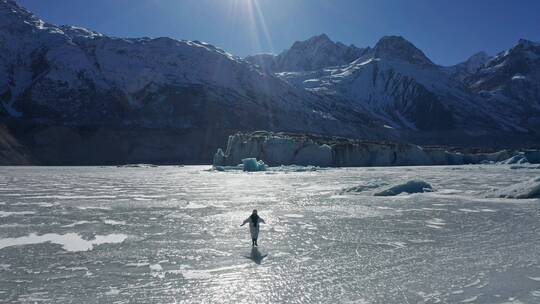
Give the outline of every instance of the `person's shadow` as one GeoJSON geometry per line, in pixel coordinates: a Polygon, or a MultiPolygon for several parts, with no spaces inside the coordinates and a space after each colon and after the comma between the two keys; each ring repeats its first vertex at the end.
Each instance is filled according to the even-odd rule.
{"type": "Polygon", "coordinates": [[[249,258],[257,264],[259,265],[261,264],[263,259],[268,256],[268,254],[262,255],[257,247],[252,247],[251,252],[249,258]]]}

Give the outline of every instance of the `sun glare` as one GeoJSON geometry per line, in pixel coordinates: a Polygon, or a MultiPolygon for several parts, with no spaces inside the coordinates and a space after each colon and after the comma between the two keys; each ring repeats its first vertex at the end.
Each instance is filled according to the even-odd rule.
{"type": "Polygon", "coordinates": [[[270,33],[268,29],[263,11],[259,2],[259,0],[230,0],[230,4],[228,17],[234,24],[240,20],[244,20],[248,23],[246,25],[249,32],[249,38],[253,48],[259,50],[264,48],[264,43],[273,53],[274,49],[270,33]]]}

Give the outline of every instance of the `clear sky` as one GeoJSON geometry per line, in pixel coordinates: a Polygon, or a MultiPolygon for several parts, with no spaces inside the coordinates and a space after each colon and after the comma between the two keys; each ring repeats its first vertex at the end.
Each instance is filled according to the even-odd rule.
{"type": "Polygon", "coordinates": [[[436,63],[447,65],[461,62],[481,49],[493,55],[514,45],[520,37],[540,42],[540,0],[534,0],[45,0],[17,0],[19,4],[32,11],[41,18],[50,23],[78,25],[109,35],[123,37],[160,37],[165,36],[179,39],[200,40],[216,45],[236,55],[241,56],[257,53],[278,53],[291,46],[294,41],[306,39],[314,35],[325,33],[333,40],[362,47],[373,46],[383,35],[402,35],[426,53],[436,63]]]}

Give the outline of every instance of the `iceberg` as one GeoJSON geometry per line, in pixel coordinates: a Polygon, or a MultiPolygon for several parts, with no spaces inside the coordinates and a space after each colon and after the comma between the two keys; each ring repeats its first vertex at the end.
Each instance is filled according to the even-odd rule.
{"type": "Polygon", "coordinates": [[[246,159],[242,159],[243,169],[245,171],[250,172],[265,171],[267,167],[265,163],[261,160],[257,161],[257,159],[255,158],[244,158],[246,159]]]}
{"type": "Polygon", "coordinates": [[[379,192],[374,193],[374,196],[394,196],[403,193],[418,193],[429,192],[433,191],[432,186],[428,183],[424,181],[420,180],[411,180],[404,183],[398,184],[379,192]]]}
{"type": "Polygon", "coordinates": [[[513,165],[518,164],[529,164],[529,161],[524,154],[520,153],[498,163],[501,164],[513,165]]]}
{"type": "Polygon", "coordinates": [[[523,182],[519,183],[503,188],[494,190],[486,195],[487,198],[508,198],[523,199],[540,198],[540,177],[539,177],[523,182]]]}
{"type": "Polygon", "coordinates": [[[339,194],[358,193],[376,189],[387,185],[387,183],[379,181],[370,181],[356,186],[345,188],[338,192],[339,194]]]}

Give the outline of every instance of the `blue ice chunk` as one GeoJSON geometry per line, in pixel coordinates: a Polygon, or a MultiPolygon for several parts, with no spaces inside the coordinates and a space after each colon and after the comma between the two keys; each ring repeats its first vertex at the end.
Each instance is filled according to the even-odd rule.
{"type": "Polygon", "coordinates": [[[267,167],[267,165],[261,160],[257,161],[257,159],[255,158],[244,158],[246,159],[242,159],[243,166],[243,170],[246,171],[250,172],[265,171],[267,167]]]}

